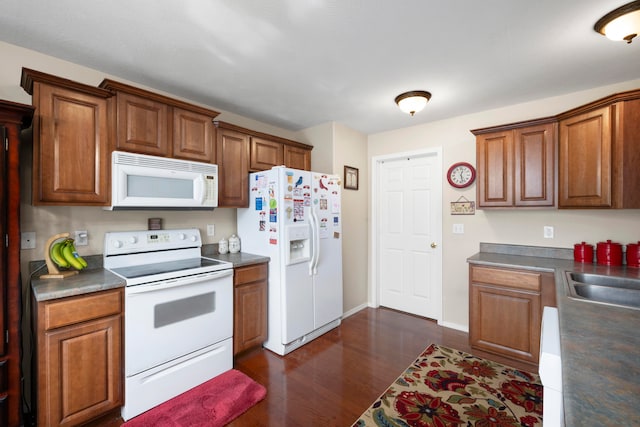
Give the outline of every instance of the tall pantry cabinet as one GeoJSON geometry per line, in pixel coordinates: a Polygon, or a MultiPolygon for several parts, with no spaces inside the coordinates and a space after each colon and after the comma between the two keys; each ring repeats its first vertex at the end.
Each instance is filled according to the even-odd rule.
{"type": "Polygon", "coordinates": [[[21,425],[21,389],[20,350],[21,346],[20,325],[21,310],[20,257],[20,208],[19,155],[20,131],[30,125],[34,110],[31,106],[0,100],[0,132],[3,148],[0,152],[0,230],[4,242],[0,246],[0,333],[0,426],[14,427],[21,425]]]}

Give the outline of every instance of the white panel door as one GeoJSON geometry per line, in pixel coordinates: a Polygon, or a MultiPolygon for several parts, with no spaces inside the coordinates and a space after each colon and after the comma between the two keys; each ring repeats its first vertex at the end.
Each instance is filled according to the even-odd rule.
{"type": "Polygon", "coordinates": [[[442,315],[442,261],[440,243],[441,239],[442,209],[441,195],[440,160],[437,154],[386,160],[379,165],[379,193],[377,210],[379,214],[378,259],[378,284],[380,295],[380,305],[418,315],[440,320],[442,315]]]}

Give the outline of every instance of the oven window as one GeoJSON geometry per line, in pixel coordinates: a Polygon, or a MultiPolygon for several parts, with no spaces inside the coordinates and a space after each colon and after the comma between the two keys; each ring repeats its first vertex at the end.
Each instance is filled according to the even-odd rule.
{"type": "Polygon", "coordinates": [[[134,197],[161,198],[194,199],[193,191],[194,187],[193,180],[189,179],[184,179],[165,177],[157,177],[137,175],[127,175],[127,197],[134,197]]]}
{"type": "Polygon", "coordinates": [[[212,313],[215,311],[215,292],[203,294],[155,305],[154,308],[154,328],[158,328],[179,322],[205,314],[212,313]]]}

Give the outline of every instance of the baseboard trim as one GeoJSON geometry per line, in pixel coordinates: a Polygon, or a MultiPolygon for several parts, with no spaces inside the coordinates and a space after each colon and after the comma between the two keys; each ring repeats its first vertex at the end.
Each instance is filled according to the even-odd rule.
{"type": "Polygon", "coordinates": [[[469,330],[468,326],[464,325],[462,325],[451,322],[442,321],[442,322],[437,323],[441,326],[449,328],[454,329],[468,333],[470,331],[469,330]]]}
{"type": "Polygon", "coordinates": [[[355,314],[360,311],[368,307],[368,305],[369,304],[365,303],[351,309],[344,313],[343,312],[342,318],[344,319],[355,314]]]}

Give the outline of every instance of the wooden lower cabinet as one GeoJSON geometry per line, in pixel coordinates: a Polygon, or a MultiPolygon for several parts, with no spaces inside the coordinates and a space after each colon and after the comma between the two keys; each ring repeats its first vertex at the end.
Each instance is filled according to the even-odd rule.
{"type": "Polygon", "coordinates": [[[268,262],[235,268],[234,273],[234,355],[262,345],[267,337],[267,297],[268,275],[268,262]]]}
{"type": "Polygon", "coordinates": [[[480,350],[521,361],[537,366],[539,358],[539,352],[542,312],[544,306],[555,306],[555,282],[553,273],[480,266],[470,266],[470,320],[469,337],[471,347],[480,350]]]}
{"type": "Polygon", "coordinates": [[[118,289],[34,303],[35,324],[37,328],[37,408],[38,426],[77,426],[96,419],[123,405],[122,359],[123,290],[118,289]]]}

